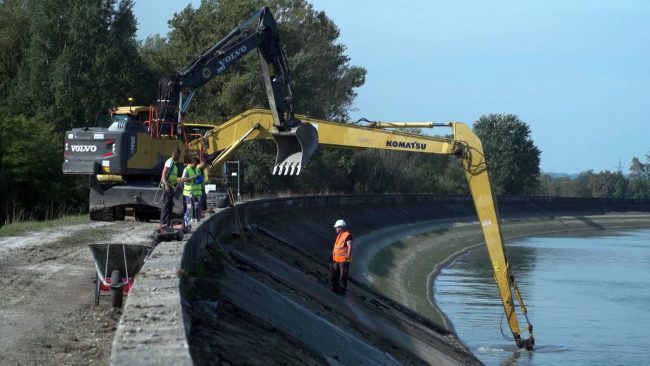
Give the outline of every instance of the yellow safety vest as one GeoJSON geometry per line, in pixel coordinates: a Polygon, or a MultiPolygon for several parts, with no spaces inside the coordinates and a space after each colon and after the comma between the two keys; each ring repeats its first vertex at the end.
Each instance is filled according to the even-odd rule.
{"type": "MultiPolygon", "coordinates": [[[[166,162],[164,166],[166,166],[170,161],[172,168],[168,171],[168,175],[167,179],[172,189],[176,187],[178,176],[178,169],[177,165],[173,160],[173,158],[169,158],[166,162]]],[[[164,185],[161,181],[161,187],[164,188],[164,185]]]]}
{"type": "MultiPolygon", "coordinates": [[[[196,197],[201,196],[201,183],[195,183],[195,179],[193,179],[184,183],[183,195],[187,197],[196,197]]],[[[200,169],[198,167],[194,168],[187,166],[186,169],[187,169],[188,177],[198,177],[200,169]]]]}

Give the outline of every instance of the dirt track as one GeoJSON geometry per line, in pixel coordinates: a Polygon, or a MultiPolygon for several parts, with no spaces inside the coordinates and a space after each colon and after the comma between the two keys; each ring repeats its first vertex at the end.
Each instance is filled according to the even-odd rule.
{"type": "Polygon", "coordinates": [[[93,243],[139,243],[146,244],[155,224],[132,222],[109,223],[96,222],[47,230],[28,234],[21,237],[0,237],[0,365],[104,365],[109,363],[112,342],[117,323],[121,313],[110,308],[109,297],[102,297],[98,308],[94,304],[94,285],[92,281],[95,275],[94,262],[87,245],[93,243]]]}

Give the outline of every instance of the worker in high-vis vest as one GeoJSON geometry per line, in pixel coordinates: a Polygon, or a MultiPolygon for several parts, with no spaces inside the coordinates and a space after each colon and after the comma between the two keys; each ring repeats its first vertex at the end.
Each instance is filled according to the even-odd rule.
{"type": "Polygon", "coordinates": [[[174,193],[178,180],[178,169],[177,164],[180,154],[180,150],[177,148],[172,151],[171,157],[165,162],[161,176],[161,187],[163,190],[163,206],[161,210],[160,224],[161,228],[171,228],[172,213],[174,202],[174,193]]]}
{"type": "Polygon", "coordinates": [[[338,294],[345,294],[347,287],[347,283],[349,272],[349,267],[352,256],[352,235],[347,229],[347,225],[345,221],[340,219],[335,222],[334,227],[338,235],[334,243],[334,247],[332,253],[330,267],[330,272],[332,291],[338,294]]]}
{"type": "Polygon", "coordinates": [[[199,161],[198,157],[192,157],[190,165],[186,166],[183,172],[182,177],[178,180],[184,183],[183,196],[185,205],[184,220],[186,225],[197,221],[199,206],[199,201],[201,194],[201,183],[196,181],[201,175],[200,168],[198,167],[199,161]]]}

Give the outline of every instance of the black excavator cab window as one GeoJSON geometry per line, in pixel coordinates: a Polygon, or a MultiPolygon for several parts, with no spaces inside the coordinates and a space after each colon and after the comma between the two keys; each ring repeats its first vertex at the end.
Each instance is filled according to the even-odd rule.
{"type": "Polygon", "coordinates": [[[96,116],[94,127],[104,128],[108,128],[111,124],[112,123],[111,116],[108,112],[98,112],[96,116]]]}

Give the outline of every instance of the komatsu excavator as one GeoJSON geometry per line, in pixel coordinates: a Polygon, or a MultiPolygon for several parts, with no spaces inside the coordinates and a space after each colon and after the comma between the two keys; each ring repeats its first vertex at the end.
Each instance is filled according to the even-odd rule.
{"type": "MultiPolygon", "coordinates": [[[[514,275],[510,272],[502,237],[496,205],[481,142],[468,126],[459,122],[437,124],[430,122],[372,122],[365,126],[360,126],[314,119],[297,115],[293,117],[305,126],[310,125],[315,132],[318,145],[349,148],[365,148],[449,155],[454,155],[459,159],[464,169],[492,265],[495,280],[498,286],[505,312],[514,340],[519,347],[530,350],[534,348],[533,328],[527,316],[527,311],[515,282],[514,275]],[[443,138],[398,132],[389,129],[406,127],[428,128],[439,127],[447,127],[452,130],[453,138],[443,138]],[[528,338],[522,338],[513,293],[528,325],[523,331],[529,333],[528,338]]],[[[204,137],[194,140],[189,144],[190,148],[202,150],[213,158],[212,165],[219,166],[245,141],[260,139],[276,139],[278,148],[275,169],[274,174],[298,174],[304,163],[305,157],[291,159],[293,163],[282,162],[282,158],[296,150],[288,151],[274,134],[274,115],[268,110],[249,110],[237,116],[206,133],[204,137]]]]}
{"type": "Polygon", "coordinates": [[[506,257],[496,204],[481,143],[477,136],[464,123],[454,122],[442,124],[397,122],[373,122],[363,126],[319,120],[293,114],[288,69],[278,40],[277,27],[269,10],[264,8],[176,74],[161,81],[160,99],[156,106],[114,110],[109,128],[93,127],[72,130],[66,134],[64,172],[70,174],[88,174],[91,181],[90,211],[101,218],[119,218],[126,206],[136,210],[159,209],[154,197],[163,163],[174,148],[181,147],[186,159],[191,155],[207,155],[213,167],[222,165],[244,142],[257,139],[275,139],[277,151],[273,174],[296,175],[303,169],[319,145],[348,148],[369,148],[456,156],[463,166],[485,241],[507,320],[517,347],[534,349],[533,328],[506,257]],[[213,128],[199,138],[189,139],[181,117],[196,89],[220,73],[254,48],[258,49],[271,110],[249,110],[213,128]],[[402,127],[446,127],[451,129],[452,138],[409,134],[389,129],[402,127]],[[517,308],[521,310],[527,325],[520,329],[517,308]],[[190,87],[189,97],[183,103],[183,91],[190,87]],[[257,19],[257,26],[245,31],[257,19]],[[522,337],[522,333],[529,333],[527,338],[522,337]]]}

